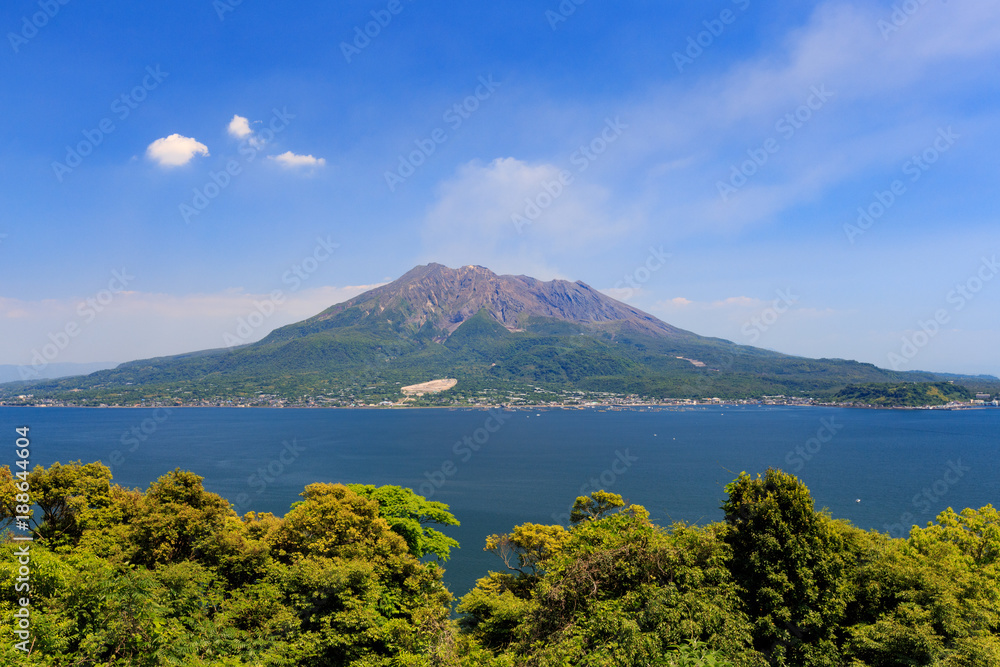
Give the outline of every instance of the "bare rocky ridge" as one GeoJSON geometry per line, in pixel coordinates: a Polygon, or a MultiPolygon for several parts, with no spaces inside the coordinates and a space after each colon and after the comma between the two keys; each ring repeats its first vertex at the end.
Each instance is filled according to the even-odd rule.
{"type": "Polygon", "coordinates": [[[511,331],[523,329],[530,316],[554,318],[578,324],[599,326],[606,325],[621,326],[638,333],[661,336],[692,336],[690,332],[671,326],[646,313],[598,292],[584,283],[561,280],[542,281],[523,275],[497,275],[485,267],[470,265],[454,269],[435,263],[415,267],[397,280],[334,306],[314,317],[312,321],[327,320],[352,307],[357,307],[367,314],[377,314],[389,308],[406,313],[406,324],[421,328],[427,323],[450,334],[466,320],[483,309],[495,320],[511,331]]]}

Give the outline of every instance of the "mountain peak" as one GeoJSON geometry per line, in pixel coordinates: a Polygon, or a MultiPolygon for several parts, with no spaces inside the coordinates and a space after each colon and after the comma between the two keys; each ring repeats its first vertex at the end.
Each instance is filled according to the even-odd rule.
{"type": "Polygon", "coordinates": [[[315,323],[328,320],[352,308],[358,308],[365,317],[386,312],[402,314],[406,324],[416,329],[429,325],[447,336],[469,318],[482,310],[510,331],[523,330],[531,317],[553,318],[583,325],[602,327],[615,326],[650,335],[688,335],[685,331],[673,327],[648,314],[603,294],[581,281],[572,282],[557,279],[545,282],[523,275],[499,275],[484,266],[468,265],[453,269],[437,262],[415,267],[396,280],[332,307],[312,319],[315,323]]]}
{"type": "MultiPolygon", "coordinates": [[[[441,404],[467,401],[481,403],[484,395],[511,402],[530,402],[550,394],[568,397],[639,394],[653,397],[801,395],[804,389],[831,397],[847,383],[957,380],[961,378],[914,372],[898,373],[851,361],[804,359],[688,333],[601,293],[581,281],[541,280],[521,275],[498,275],[483,266],[466,265],[456,269],[434,263],[414,267],[400,278],[333,307],[308,320],[281,327],[256,343],[129,363],[82,378],[35,383],[30,390],[36,398],[43,390],[65,404],[79,404],[79,389],[88,389],[90,401],[120,405],[156,402],[163,404],[243,403],[247,396],[259,395],[254,404],[348,405],[398,399],[400,389],[436,378],[457,378],[456,393],[441,404]]],[[[26,394],[24,383],[19,383],[0,399],[26,394]]]]}

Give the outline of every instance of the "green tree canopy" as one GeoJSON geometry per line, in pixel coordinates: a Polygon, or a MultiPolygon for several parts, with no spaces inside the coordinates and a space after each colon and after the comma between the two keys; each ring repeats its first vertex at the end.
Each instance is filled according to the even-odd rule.
{"type": "Polygon", "coordinates": [[[444,503],[428,500],[407,488],[391,485],[377,487],[373,485],[351,484],[346,486],[359,495],[378,502],[379,513],[389,524],[392,530],[403,537],[413,555],[420,558],[428,554],[432,555],[440,561],[447,561],[450,556],[450,549],[459,547],[458,542],[442,533],[428,524],[459,526],[459,522],[449,511],[444,503]]]}
{"type": "MultiPolygon", "coordinates": [[[[807,488],[795,477],[774,469],[754,478],[743,473],[727,487],[724,523],[657,526],[645,509],[602,490],[577,499],[570,527],[525,523],[486,539],[486,546],[507,567],[482,577],[457,606],[462,618],[450,619],[452,596],[442,583],[442,567],[420,557],[444,557],[453,545],[428,530],[428,525],[456,525],[448,508],[400,487],[314,483],[283,517],[252,513],[238,517],[224,498],[205,490],[199,475],[174,469],[140,492],[115,485],[103,465],[75,463],[32,470],[43,503],[30,545],[30,605],[34,647],[27,657],[10,642],[0,644],[0,664],[44,665],[258,667],[510,667],[619,666],[700,667],[1000,667],[1000,517],[993,506],[944,512],[904,540],[860,529],[816,510],[807,488]]],[[[0,633],[12,638],[21,595],[24,542],[0,541],[0,633]]],[[[14,493],[16,477],[0,467],[0,488],[14,493]]]]}
{"type": "Polygon", "coordinates": [[[458,610],[467,614],[460,623],[474,638],[517,664],[550,665],[614,665],[729,664],[716,651],[698,643],[704,641],[738,651],[749,645],[750,627],[740,608],[740,599],[726,569],[728,549],[717,533],[724,525],[700,529],[678,524],[668,531],[651,524],[647,510],[635,504],[623,509],[621,497],[601,491],[577,500],[582,516],[570,529],[526,523],[508,534],[488,537],[486,548],[498,554],[513,574],[491,573],[463,598],[458,610]]]}
{"type": "Polygon", "coordinates": [[[833,629],[843,615],[848,601],[847,561],[842,539],[829,517],[816,511],[808,489],[793,475],[769,468],[763,477],[752,478],[744,472],[726,488],[728,498],[723,505],[726,521],[731,528],[725,536],[733,554],[731,570],[742,591],[746,610],[753,624],[754,646],[777,665],[826,660],[835,653],[833,629]]]}

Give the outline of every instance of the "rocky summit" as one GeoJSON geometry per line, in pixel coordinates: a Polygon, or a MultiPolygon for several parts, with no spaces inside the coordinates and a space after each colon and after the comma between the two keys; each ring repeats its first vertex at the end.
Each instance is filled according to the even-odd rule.
{"type": "Polygon", "coordinates": [[[667,324],[648,314],[603,294],[581,281],[552,280],[546,282],[524,275],[499,275],[483,266],[469,265],[454,269],[435,263],[414,267],[397,280],[327,309],[307,322],[327,321],[352,308],[361,308],[365,317],[378,316],[387,311],[403,313],[405,325],[418,329],[428,326],[441,332],[443,340],[470,318],[482,311],[511,332],[524,331],[531,317],[553,318],[576,324],[603,327],[614,325],[636,333],[673,336],[693,334],[667,324]]]}
{"type": "Polygon", "coordinates": [[[404,400],[430,405],[565,403],[592,401],[720,397],[737,399],[776,395],[829,398],[848,387],[867,383],[964,381],[969,379],[928,373],[900,373],[849,360],[799,358],[684,331],[599,292],[584,283],[561,280],[542,281],[525,275],[498,275],[485,267],[469,265],[455,269],[433,263],[413,268],[398,279],[333,306],[308,319],[276,329],[260,341],[180,355],[135,361],[85,376],[0,386],[0,402],[15,400],[50,405],[320,405],[392,404],[404,400]],[[446,379],[438,391],[403,391],[446,379]]]}

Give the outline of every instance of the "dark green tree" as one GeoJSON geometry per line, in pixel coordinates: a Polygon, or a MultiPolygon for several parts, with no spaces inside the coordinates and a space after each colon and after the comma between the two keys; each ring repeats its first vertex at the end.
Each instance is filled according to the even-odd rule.
{"type": "Polygon", "coordinates": [[[768,469],[763,477],[752,478],[744,472],[725,488],[729,496],[722,506],[729,529],[724,539],[732,551],[731,572],[741,589],[745,609],[752,622],[754,647],[766,656],[772,665],[837,665],[838,661],[835,629],[843,617],[852,592],[843,541],[828,515],[816,511],[807,487],[794,476],[775,469],[768,469]]]}

